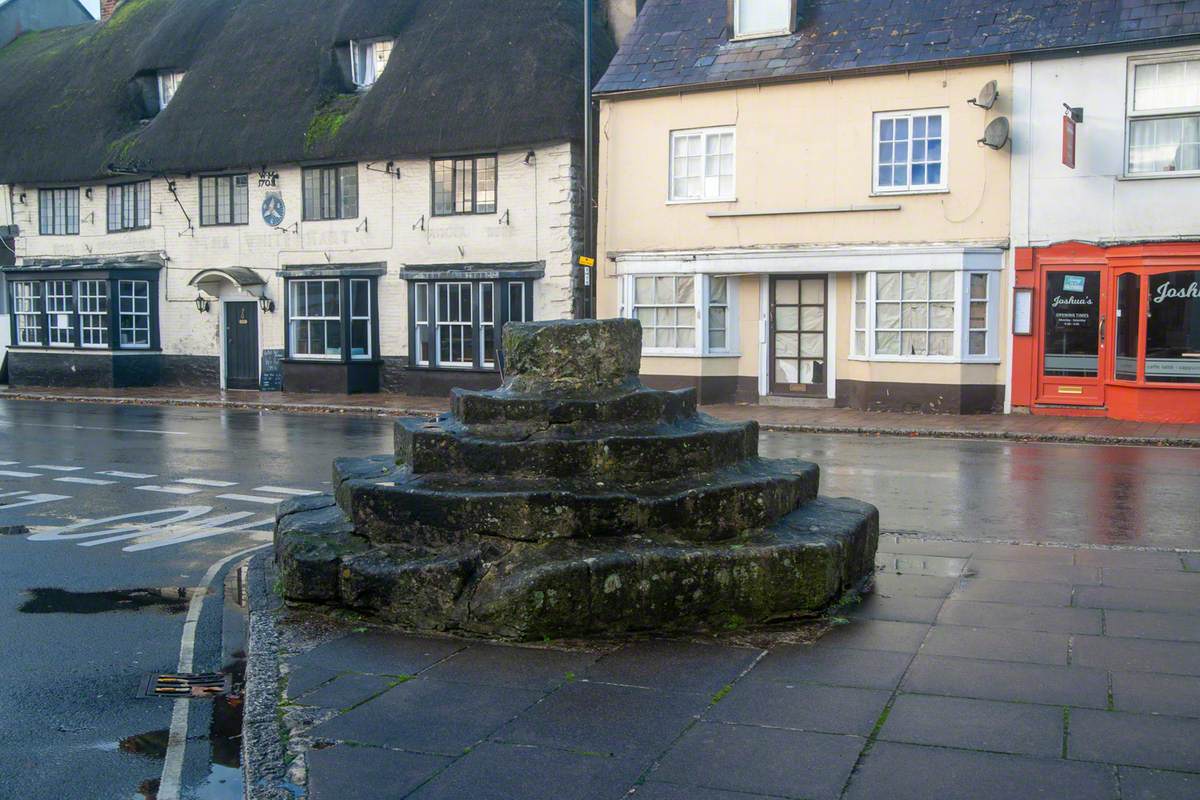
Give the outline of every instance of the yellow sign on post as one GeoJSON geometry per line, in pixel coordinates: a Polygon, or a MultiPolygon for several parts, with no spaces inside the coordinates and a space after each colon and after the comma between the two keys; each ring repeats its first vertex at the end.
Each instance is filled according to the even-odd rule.
{"type": "Polygon", "coordinates": [[[585,256],[579,256],[579,264],[586,267],[591,267],[595,265],[595,259],[591,257],[585,256]]]}

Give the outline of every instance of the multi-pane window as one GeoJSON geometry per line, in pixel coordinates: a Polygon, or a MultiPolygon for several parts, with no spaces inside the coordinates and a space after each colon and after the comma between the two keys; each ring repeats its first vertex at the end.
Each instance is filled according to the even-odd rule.
{"type": "Polygon", "coordinates": [[[474,365],[474,332],[472,298],[472,284],[465,282],[453,283],[440,283],[436,285],[436,348],[439,364],[445,366],[469,367],[474,365]]]}
{"type": "Polygon", "coordinates": [[[792,31],[794,23],[794,9],[793,0],[734,0],[734,36],[741,37],[786,34],[792,31]]]}
{"type": "Polygon", "coordinates": [[[370,359],[372,355],[372,334],[371,281],[367,279],[353,279],[349,281],[350,293],[350,354],[352,359],[370,359]]]}
{"type": "Polygon", "coordinates": [[[496,362],[495,285],[491,282],[478,283],[479,299],[480,355],[480,363],[485,367],[494,367],[496,362]]]}
{"type": "Polygon", "coordinates": [[[109,289],[108,282],[104,280],[83,280],[78,282],[78,308],[80,323],[80,338],[82,347],[108,347],[108,295],[109,289]]]}
{"type": "Polygon", "coordinates": [[[150,224],[150,181],[143,181],[134,183],[108,186],[107,228],[109,232],[116,232],[148,228],[150,224]]]}
{"type": "Polygon", "coordinates": [[[875,153],[874,190],[879,193],[942,190],[947,187],[945,141],[948,115],[945,109],[895,113],[875,114],[875,153]]]}
{"type": "Polygon", "coordinates": [[[367,88],[374,84],[382,74],[389,60],[395,42],[390,39],[363,42],[357,41],[351,43],[352,70],[354,83],[361,88],[367,88]]]}
{"type": "Polygon", "coordinates": [[[129,348],[148,348],[150,344],[150,311],[149,282],[142,280],[119,280],[118,285],[118,326],[121,346],[129,348]]]}
{"type": "Polygon", "coordinates": [[[1132,64],[1128,114],[1128,171],[1129,175],[1184,173],[1200,172],[1200,56],[1183,59],[1132,64]]]}
{"type": "Polygon", "coordinates": [[[54,280],[45,283],[46,296],[45,300],[48,324],[49,344],[53,346],[74,346],[74,285],[72,281],[54,280]]]}
{"type": "Polygon", "coordinates": [[[637,276],[634,280],[634,316],[641,324],[643,332],[643,343],[646,348],[691,350],[695,348],[696,339],[695,286],[695,276],[689,275],[672,276],[637,276]]]}
{"type": "Polygon", "coordinates": [[[79,233],[79,188],[66,188],[64,189],[39,189],[39,235],[73,235],[79,233]]]}
{"type": "Polygon", "coordinates": [[[176,93],[179,86],[182,81],[185,74],[183,71],[175,71],[162,71],[158,73],[158,85],[160,110],[165,109],[176,93]]]}
{"type": "Polygon", "coordinates": [[[312,280],[294,280],[289,282],[290,355],[295,358],[316,359],[341,359],[342,351],[341,287],[339,279],[316,279],[312,280]]]}
{"type": "Polygon", "coordinates": [[[671,133],[671,152],[669,186],[669,200],[674,201],[725,201],[734,199],[735,189],[734,128],[715,128],[706,130],[678,131],[671,133]]]}
{"type": "Polygon", "coordinates": [[[200,177],[200,223],[205,226],[220,225],[239,225],[248,224],[248,175],[239,175],[200,177]]]}
{"type": "Polygon", "coordinates": [[[356,164],[341,165],[307,168],[303,169],[303,219],[310,220],[353,219],[358,217],[358,173],[356,164]]]}
{"type": "Polygon", "coordinates": [[[13,309],[16,320],[17,343],[21,345],[42,345],[42,324],[43,320],[42,307],[41,284],[34,282],[15,282],[13,286],[13,309]]]}
{"type": "Polygon", "coordinates": [[[852,342],[851,351],[853,355],[867,355],[868,304],[867,273],[858,273],[853,276],[853,303],[852,342]]]}
{"type": "Polygon", "coordinates": [[[420,366],[427,366],[430,362],[431,335],[430,330],[430,283],[418,283],[413,285],[414,299],[414,323],[413,354],[415,363],[420,366]]]}
{"type": "Polygon", "coordinates": [[[723,276],[714,276],[709,279],[709,295],[707,307],[708,321],[707,335],[708,339],[708,350],[713,351],[723,351],[729,349],[729,317],[728,278],[723,276]]]}
{"type": "Polygon", "coordinates": [[[874,345],[875,354],[908,357],[949,357],[953,355],[955,323],[954,272],[907,271],[903,272],[882,272],[876,274],[876,291],[874,345]]]}
{"type": "Polygon", "coordinates": [[[989,275],[985,273],[970,273],[969,278],[968,319],[968,355],[977,356],[987,355],[988,350],[989,312],[989,275]]]}
{"type": "Polygon", "coordinates": [[[433,214],[437,216],[463,214],[495,214],[497,199],[497,156],[492,156],[435,159],[432,163],[433,181],[433,214]]]}
{"type": "Polygon", "coordinates": [[[508,314],[508,322],[523,322],[530,320],[526,312],[526,302],[527,284],[523,282],[511,282],[508,286],[509,297],[508,314]]]}

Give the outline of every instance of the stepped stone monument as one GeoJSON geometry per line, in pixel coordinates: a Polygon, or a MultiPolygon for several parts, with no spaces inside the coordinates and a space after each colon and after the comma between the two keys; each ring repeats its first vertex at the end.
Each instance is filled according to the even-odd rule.
{"type": "Polygon", "coordinates": [[[808,462],[759,458],[757,422],[724,423],[697,412],[694,390],[657,391],[640,383],[641,329],[636,320],[511,323],[502,331],[507,374],[500,390],[482,392],[454,390],[452,412],[436,420],[398,419],[394,456],[338,459],[333,468],[335,495],[294,499],[280,506],[274,544],[286,600],[352,608],[419,631],[453,631],[511,639],[578,637],[641,631],[696,631],[767,622],[817,612],[864,583],[872,572],[878,534],[877,510],[859,501],[818,497],[819,467],[808,462]]]}

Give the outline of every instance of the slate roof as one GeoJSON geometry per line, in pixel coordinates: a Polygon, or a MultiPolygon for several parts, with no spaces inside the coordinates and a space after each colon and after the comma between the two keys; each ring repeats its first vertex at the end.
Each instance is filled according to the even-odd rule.
{"type": "MultiPolygon", "coordinates": [[[[380,160],[498,149],[582,138],[582,0],[124,0],[109,21],[23,35],[0,52],[0,183],[71,182],[106,178],[109,164],[136,166],[141,172],[171,174],[319,160],[380,160]],[[349,39],[396,37],[388,67],[370,91],[354,94],[347,71],[349,39]],[[147,93],[157,69],[188,71],[168,107],[146,122],[147,93]]],[[[603,27],[598,31],[593,74],[601,75],[615,48],[603,27]]]]}
{"type": "Polygon", "coordinates": [[[599,93],[663,89],[730,82],[798,78],[837,72],[876,71],[942,62],[1005,57],[1037,51],[1146,43],[1200,35],[1200,0],[890,0],[800,0],[795,35],[732,42],[726,0],[647,0],[635,25],[596,88],[599,93]]]}

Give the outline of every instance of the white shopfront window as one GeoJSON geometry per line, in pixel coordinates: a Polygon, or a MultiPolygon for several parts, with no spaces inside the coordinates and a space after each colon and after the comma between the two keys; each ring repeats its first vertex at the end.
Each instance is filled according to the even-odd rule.
{"type": "Polygon", "coordinates": [[[623,288],[623,315],[636,319],[642,324],[643,350],[646,354],[676,355],[734,355],[737,348],[737,302],[738,278],[726,276],[685,274],[647,275],[626,275],[623,288]]]}

